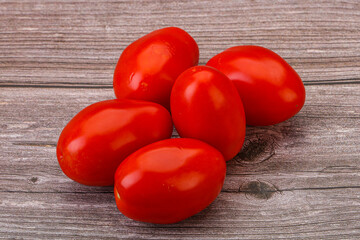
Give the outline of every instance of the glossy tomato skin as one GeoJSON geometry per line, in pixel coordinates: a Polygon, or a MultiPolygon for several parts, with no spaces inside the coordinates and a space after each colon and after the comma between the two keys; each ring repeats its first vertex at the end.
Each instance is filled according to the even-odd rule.
{"type": "Polygon", "coordinates": [[[115,174],[115,180],[114,193],[118,209],[126,216],[135,220],[146,222],[155,223],[166,224],[178,222],[191,216],[199,212],[208,206],[219,194],[223,185],[226,173],[226,165],[223,157],[221,153],[210,145],[195,139],[177,138],[175,139],[169,139],[157,142],[144,147],[132,154],[121,163],[115,174]]]}
{"type": "Polygon", "coordinates": [[[243,144],[245,135],[245,116],[241,100],[235,88],[231,82],[224,74],[213,68],[206,66],[197,66],[187,70],[180,75],[174,84],[171,95],[171,111],[174,124],[178,132],[181,137],[195,138],[204,141],[218,149],[224,156],[225,160],[230,160],[239,152],[243,144]]]}
{"type": "Polygon", "coordinates": [[[230,78],[236,87],[243,102],[246,116],[247,125],[261,126],[277,124],[290,118],[300,111],[305,101],[305,89],[302,80],[293,68],[283,59],[271,50],[258,46],[237,46],[228,49],[209,60],[207,65],[218,69],[230,78]]]}
{"type": "Polygon", "coordinates": [[[79,112],[66,126],[63,130],[59,138],[57,146],[57,157],[61,168],[68,177],[82,184],[97,186],[106,186],[113,185],[114,181],[114,174],[118,166],[129,154],[142,147],[153,142],[171,137],[172,131],[172,123],[170,115],[168,111],[160,105],[154,103],[142,101],[123,99],[125,100],[111,100],[99,102],[91,105],[79,112]]]}
{"type": "Polygon", "coordinates": [[[180,28],[173,27],[169,27],[154,31],[142,37],[131,44],[124,50],[119,59],[115,69],[113,83],[116,97],[120,99],[124,98],[145,100],[158,103],[169,109],[169,99],[172,86],[177,76],[190,67],[198,64],[199,56],[199,50],[196,42],[189,34],[180,28]]]}

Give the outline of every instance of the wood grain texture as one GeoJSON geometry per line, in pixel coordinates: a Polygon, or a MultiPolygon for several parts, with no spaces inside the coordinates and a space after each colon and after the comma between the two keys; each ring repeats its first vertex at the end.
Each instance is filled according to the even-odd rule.
{"type": "Polygon", "coordinates": [[[111,86],[113,71],[118,58],[125,47],[144,34],[159,28],[169,26],[178,26],[188,31],[200,45],[200,64],[204,64],[214,55],[229,47],[236,45],[259,45],[272,49],[286,59],[298,72],[305,82],[311,84],[349,82],[360,82],[360,41],[359,36],[360,14],[360,2],[356,1],[236,1],[209,0],[205,1],[129,1],[12,1],[0,2],[0,81],[0,85],[19,85],[28,84],[52,86],[72,86],[77,84],[91,86],[111,86]]]}
{"type": "Polygon", "coordinates": [[[164,225],[147,224],[134,221],[126,218],[117,211],[112,194],[47,193],[16,193],[8,194],[1,192],[1,206],[7,206],[0,213],[0,237],[9,236],[14,238],[35,239],[145,239],[351,239],[359,239],[360,222],[358,209],[360,204],[357,198],[347,196],[359,193],[353,189],[333,189],[329,194],[329,190],[314,190],[310,191],[302,190],[278,194],[269,200],[255,199],[242,194],[230,193],[221,193],[211,206],[198,214],[178,224],[164,225]]]}
{"type": "Polygon", "coordinates": [[[360,2],[347,0],[339,1],[235,1],[189,1],[146,1],[42,0],[26,1],[0,1],[0,239],[258,239],[360,239],[360,2]],[[307,100],[300,113],[288,121],[269,127],[248,127],[245,144],[237,157],[227,163],[227,175],[224,187],[218,198],[204,211],[178,224],[166,225],[145,224],[128,219],[117,211],[111,187],[86,187],[71,181],[60,171],[55,154],[57,138],[68,121],[85,106],[98,101],[114,98],[112,87],[112,76],[118,57],[127,45],[146,33],[166,26],[178,26],[188,31],[198,42],[200,49],[200,64],[205,64],[209,58],[230,46],[248,44],[265,46],[280,54],[295,68],[306,84],[307,100]]]}
{"type": "Polygon", "coordinates": [[[59,135],[64,125],[82,108],[94,102],[113,98],[112,89],[95,89],[13,88],[2,88],[0,94],[2,113],[1,117],[0,152],[0,227],[5,235],[21,238],[74,238],[78,239],[95,238],[121,238],[166,239],[175,238],[190,239],[264,239],[268,237],[279,239],[307,238],[312,239],[322,239],[356,238],[360,237],[359,209],[360,205],[360,167],[359,156],[360,134],[358,124],[360,117],[360,85],[322,85],[318,86],[307,86],[307,101],[303,109],[298,115],[286,122],[273,126],[257,128],[248,126],[245,146],[239,155],[228,163],[227,178],[221,194],[209,208],[193,217],[178,224],[163,226],[133,222],[117,212],[111,187],[89,187],[78,184],[67,178],[60,170],[55,155],[55,146],[59,135]],[[340,95],[343,101],[336,102],[340,95]]]}

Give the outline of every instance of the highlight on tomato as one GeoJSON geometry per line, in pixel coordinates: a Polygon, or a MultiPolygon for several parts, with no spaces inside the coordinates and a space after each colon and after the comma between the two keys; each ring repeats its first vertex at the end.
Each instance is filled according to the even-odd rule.
{"type": "Polygon", "coordinates": [[[114,191],[116,203],[119,210],[126,216],[135,220],[140,221],[154,223],[166,224],[178,222],[187,218],[201,211],[214,201],[220,192],[223,185],[226,173],[226,165],[222,154],[215,148],[201,141],[194,139],[176,138],[163,140],[146,146],[138,150],[125,159],[118,168],[115,175],[115,180],[114,191]]]}
{"type": "Polygon", "coordinates": [[[59,138],[57,146],[57,155],[58,161],[63,172],[71,179],[82,184],[97,186],[109,186],[114,184],[114,174],[119,164],[130,154],[136,150],[150,143],[171,137],[173,127],[170,115],[168,111],[160,105],[155,103],[135,100],[116,100],[118,99],[99,102],[91,105],[79,112],[64,128],[59,138]]]}
{"type": "Polygon", "coordinates": [[[225,74],[235,85],[243,102],[246,118],[247,125],[261,126],[277,124],[290,118],[299,112],[303,106],[305,101],[305,89],[302,80],[293,68],[282,58],[277,54],[270,50],[259,46],[236,46],[228,49],[211,58],[206,65],[216,68],[225,74]]]}
{"type": "Polygon", "coordinates": [[[217,148],[224,156],[225,160],[230,160],[239,152],[244,142],[246,125],[244,112],[242,102],[235,87],[225,75],[216,69],[208,66],[197,66],[184,71],[176,80],[171,93],[171,111],[174,124],[180,136],[182,137],[199,139],[217,148]]]}
{"type": "Polygon", "coordinates": [[[186,32],[180,28],[172,27],[166,27],[152,32],[138,39],[125,48],[119,59],[114,72],[113,85],[116,97],[120,99],[124,98],[135,99],[150,101],[158,103],[169,109],[169,101],[171,89],[175,80],[182,72],[188,68],[198,64],[199,56],[199,51],[198,46],[194,39],[186,32]]]}

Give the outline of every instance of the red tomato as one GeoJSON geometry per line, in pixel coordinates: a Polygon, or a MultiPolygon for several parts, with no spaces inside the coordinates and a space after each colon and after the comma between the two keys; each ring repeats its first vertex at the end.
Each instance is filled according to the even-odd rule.
{"type": "Polygon", "coordinates": [[[113,84],[116,97],[120,99],[124,98],[137,99],[155,102],[160,104],[169,109],[169,99],[172,86],[176,78],[185,70],[190,67],[198,64],[199,54],[199,50],[195,41],[188,33],[181,29],[173,27],[166,28],[154,31],[142,37],[131,44],[124,50],[119,59],[114,74],[113,84]]]}
{"type": "Polygon", "coordinates": [[[224,74],[213,68],[205,66],[196,66],[185,71],[178,77],[173,87],[171,95],[171,111],[174,124],[180,136],[183,137],[195,138],[206,142],[220,150],[224,156],[225,160],[229,160],[235,156],[240,150],[243,144],[245,135],[245,116],[241,100],[235,88],[231,82],[224,74]]]}
{"type": "Polygon", "coordinates": [[[207,65],[218,69],[230,78],[235,85],[243,101],[247,124],[257,126],[272,125],[286,120],[298,113],[304,104],[305,100],[305,89],[301,79],[292,67],[283,59],[278,55],[270,50],[259,46],[236,46],[228,49],[210,59],[207,65]]]}
{"type": "Polygon", "coordinates": [[[66,175],[73,180],[86,185],[102,186],[113,185],[114,179],[114,174],[119,164],[130,154],[136,150],[150,143],[171,137],[172,131],[172,123],[170,115],[166,109],[159,105],[154,103],[134,100],[109,100],[92,104],[81,111],[66,125],[61,134],[57,146],[57,157],[61,168],[66,175]]]}
{"type": "Polygon", "coordinates": [[[121,163],[116,172],[115,177],[115,184],[114,191],[117,207],[124,215],[135,220],[146,222],[166,224],[178,222],[191,216],[199,212],[208,206],[219,194],[223,185],[226,173],[226,165],[223,156],[219,151],[207,144],[198,140],[192,139],[179,138],[175,139],[169,139],[157,142],[144,147],[132,154],[121,163]]]}

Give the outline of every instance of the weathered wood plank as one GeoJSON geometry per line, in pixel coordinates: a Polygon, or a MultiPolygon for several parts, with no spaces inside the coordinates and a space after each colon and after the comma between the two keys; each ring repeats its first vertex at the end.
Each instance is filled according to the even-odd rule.
{"type": "Polygon", "coordinates": [[[120,214],[115,207],[113,194],[83,194],[65,193],[61,194],[27,193],[8,193],[0,192],[0,238],[9,236],[13,238],[32,239],[114,239],[118,238],[135,239],[337,239],[358,239],[360,235],[360,217],[359,213],[360,203],[357,197],[358,191],[353,189],[333,189],[331,190],[301,190],[281,193],[268,200],[260,199],[237,193],[221,193],[217,199],[208,208],[196,215],[177,224],[167,225],[146,224],[130,220],[120,214]]]}
{"type": "Polygon", "coordinates": [[[185,29],[195,38],[199,45],[201,54],[200,63],[203,64],[214,55],[231,46],[249,44],[265,46],[275,51],[285,58],[299,73],[306,83],[359,82],[360,62],[360,30],[360,5],[358,1],[303,1],[295,3],[289,0],[276,3],[269,1],[209,1],[129,1],[113,2],[103,1],[83,1],[0,1],[0,86],[10,86],[27,84],[61,86],[71,86],[78,84],[111,86],[113,72],[117,59],[124,48],[139,37],[155,29],[168,26],[177,26],[185,29]]]}
{"type": "Polygon", "coordinates": [[[103,0],[47,1],[26,0],[22,1],[0,1],[0,239],[198,239],[360,239],[360,126],[360,54],[360,3],[356,1],[291,1],[271,2],[262,0],[228,1],[145,1],[107,1],[103,0]],[[230,46],[242,44],[254,44],[268,47],[283,56],[299,73],[307,86],[307,101],[302,111],[295,117],[283,123],[270,127],[247,128],[247,138],[242,152],[233,160],[228,162],[227,178],[222,193],[211,206],[197,215],[178,224],[163,226],[140,223],[127,219],[116,210],[111,187],[86,187],[71,181],[60,170],[55,155],[56,142],[62,128],[82,108],[94,102],[115,97],[111,88],[113,69],[122,50],[135,39],[155,29],[173,25],[184,28],[196,39],[200,48],[200,63],[204,64],[212,56],[230,46]]]}
{"type": "Polygon", "coordinates": [[[136,222],[128,219],[118,212],[115,205],[111,187],[89,187],[78,184],[68,179],[60,170],[55,155],[55,146],[59,133],[65,125],[79,110],[93,102],[113,98],[113,91],[107,89],[0,88],[0,123],[0,183],[0,236],[20,238],[54,239],[122,238],[135,239],[168,239],[172,238],[193,239],[236,239],[240,238],[251,239],[346,239],[356,239],[360,237],[360,200],[359,122],[360,116],[360,85],[351,85],[307,86],[307,101],[303,109],[298,115],[286,122],[274,126],[254,128],[248,128],[246,145],[238,158],[228,162],[227,178],[222,192],[215,202],[206,210],[191,218],[175,225],[161,226],[136,222]]]}
{"type": "MultiPolygon", "coordinates": [[[[307,86],[307,101],[302,111],[295,117],[283,123],[266,127],[248,127],[246,141],[242,151],[236,158],[228,163],[228,178],[224,187],[224,191],[235,192],[247,187],[251,183],[260,180],[267,183],[270,187],[274,186],[281,191],[285,190],[309,188],[328,188],[359,187],[360,177],[360,137],[359,121],[360,117],[360,85],[339,85],[335,86],[307,86]]],[[[76,89],[28,88],[2,88],[0,94],[1,115],[0,150],[0,169],[1,191],[56,192],[88,192],[89,188],[74,183],[65,177],[58,166],[55,154],[55,148],[58,137],[62,129],[71,118],[84,107],[94,102],[114,98],[112,89],[76,89]]],[[[95,188],[96,191],[112,191],[112,189],[95,188]]]]}

